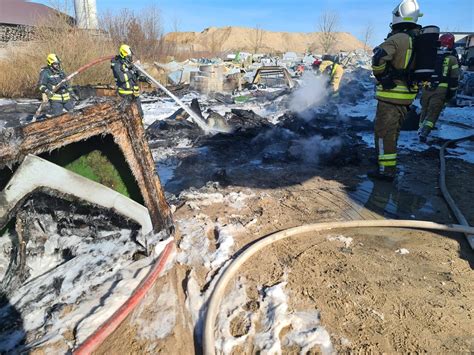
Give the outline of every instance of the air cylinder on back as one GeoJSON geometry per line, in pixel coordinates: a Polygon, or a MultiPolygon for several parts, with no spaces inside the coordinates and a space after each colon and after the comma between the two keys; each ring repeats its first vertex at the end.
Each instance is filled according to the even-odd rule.
{"type": "Polygon", "coordinates": [[[439,40],[440,28],[436,26],[427,26],[422,29],[420,34],[416,37],[414,45],[415,57],[415,63],[414,76],[416,80],[422,81],[429,80],[435,71],[437,54],[437,50],[439,46],[439,40]]]}

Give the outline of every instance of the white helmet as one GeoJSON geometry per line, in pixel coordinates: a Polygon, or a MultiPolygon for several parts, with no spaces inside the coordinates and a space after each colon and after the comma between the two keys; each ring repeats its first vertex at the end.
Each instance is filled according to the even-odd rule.
{"type": "Polygon", "coordinates": [[[393,10],[393,16],[392,25],[400,23],[417,23],[419,17],[421,17],[424,15],[420,11],[419,6],[416,0],[402,0],[398,6],[393,10]]]}

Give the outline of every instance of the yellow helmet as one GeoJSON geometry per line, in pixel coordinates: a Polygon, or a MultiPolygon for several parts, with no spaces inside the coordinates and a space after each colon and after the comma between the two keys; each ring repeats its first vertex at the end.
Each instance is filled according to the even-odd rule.
{"type": "Polygon", "coordinates": [[[123,58],[129,57],[129,56],[131,57],[133,53],[129,45],[123,44],[122,44],[119,49],[120,56],[123,58]]]}
{"type": "Polygon", "coordinates": [[[59,64],[60,64],[60,60],[58,56],[56,54],[52,53],[49,53],[47,57],[47,62],[48,66],[51,66],[56,63],[59,64]]]}

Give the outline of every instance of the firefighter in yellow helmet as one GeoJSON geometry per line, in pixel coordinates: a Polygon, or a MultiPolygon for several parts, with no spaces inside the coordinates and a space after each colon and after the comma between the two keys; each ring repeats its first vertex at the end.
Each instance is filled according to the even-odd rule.
{"type": "Polygon", "coordinates": [[[335,57],[330,55],[325,55],[322,57],[322,61],[319,65],[319,69],[320,73],[327,76],[329,80],[328,83],[330,89],[331,89],[333,97],[337,97],[339,92],[340,83],[344,73],[344,68],[340,65],[335,57]]]}
{"type": "Polygon", "coordinates": [[[50,104],[53,116],[56,116],[74,109],[74,104],[70,97],[77,99],[77,97],[67,82],[63,83],[58,87],[59,83],[67,77],[61,66],[61,61],[56,54],[50,53],[47,57],[47,65],[41,69],[39,80],[39,89],[47,98],[50,104]]]}
{"type": "Polygon", "coordinates": [[[421,26],[417,25],[418,18],[422,16],[416,0],[404,0],[393,10],[393,21],[391,26],[392,30],[388,37],[382,44],[375,48],[372,63],[373,74],[377,80],[376,97],[378,101],[375,120],[375,145],[378,162],[378,168],[368,173],[368,177],[389,181],[393,181],[396,176],[397,154],[397,143],[402,123],[407,113],[409,105],[413,102],[417,94],[417,88],[410,84],[408,78],[410,69],[413,64],[413,38],[420,33],[421,26]]]}
{"type": "Polygon", "coordinates": [[[141,106],[139,85],[138,85],[139,81],[147,81],[136,69],[133,64],[133,52],[129,45],[122,44],[119,49],[119,54],[111,60],[111,65],[118,93],[121,97],[127,100],[136,102],[141,116],[143,117],[143,111],[141,106]]]}

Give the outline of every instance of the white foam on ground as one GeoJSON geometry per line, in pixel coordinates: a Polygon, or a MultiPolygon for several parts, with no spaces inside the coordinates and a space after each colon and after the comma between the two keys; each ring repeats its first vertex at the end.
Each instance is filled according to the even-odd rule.
{"type": "Polygon", "coordinates": [[[177,309],[178,305],[177,296],[173,286],[168,283],[163,287],[157,299],[151,296],[153,295],[147,295],[139,307],[132,316],[131,321],[137,328],[137,337],[140,339],[155,342],[171,334],[175,327],[176,323],[177,309]]]}
{"type": "Polygon", "coordinates": [[[210,269],[215,270],[223,265],[230,257],[232,253],[234,245],[234,240],[233,235],[241,233],[243,228],[237,225],[217,225],[215,229],[218,235],[217,243],[219,247],[211,256],[210,269]]]}
{"type": "Polygon", "coordinates": [[[194,326],[196,336],[199,340],[202,331],[203,317],[207,309],[207,303],[210,296],[215,285],[230,259],[234,250],[235,236],[244,231],[242,225],[226,224],[211,221],[209,217],[202,214],[200,214],[192,218],[178,221],[178,225],[180,229],[182,237],[179,246],[180,251],[177,256],[177,262],[196,268],[204,266],[207,271],[206,283],[208,283],[207,289],[203,291],[193,268],[188,276],[186,288],[186,307],[191,316],[194,326]],[[215,251],[211,246],[211,241],[216,244],[215,251]]]}
{"type": "Polygon", "coordinates": [[[0,280],[2,280],[3,279],[6,272],[10,263],[10,257],[13,246],[12,240],[11,239],[12,237],[8,232],[0,236],[0,280]]]}
{"type": "MultiPolygon", "coordinates": [[[[24,332],[35,334],[35,340],[28,346],[47,345],[63,339],[64,332],[75,332],[77,344],[66,341],[71,348],[82,342],[118,309],[129,297],[148,272],[154,261],[154,256],[133,262],[132,256],[137,249],[128,230],[121,230],[119,238],[109,239],[111,232],[102,232],[97,241],[86,243],[76,236],[53,236],[46,242],[43,256],[28,261],[28,267],[35,268],[28,281],[8,296],[9,302],[21,313],[24,332]],[[76,255],[72,260],[60,263],[54,255],[55,248],[68,248],[76,255]],[[53,284],[57,284],[57,288],[51,289],[53,284]]],[[[7,351],[18,344],[12,343],[11,338],[14,334],[10,334],[0,341],[0,350],[7,351]]],[[[0,312],[0,318],[6,315],[3,308],[0,312]]]]}
{"type": "MultiPolygon", "coordinates": [[[[148,103],[143,103],[142,106],[144,113],[144,123],[145,127],[147,127],[156,121],[164,120],[169,117],[181,108],[172,98],[166,97],[159,97],[156,102],[148,103]]],[[[196,93],[192,92],[182,97],[181,101],[189,106],[194,98],[203,99],[204,97],[196,93]]]]}
{"type": "Polygon", "coordinates": [[[282,346],[280,338],[280,331],[291,324],[291,319],[287,316],[288,312],[288,300],[284,290],[286,286],[286,281],[265,289],[261,310],[263,314],[263,319],[261,320],[262,330],[255,335],[254,343],[258,349],[264,353],[271,354],[281,354],[281,350],[282,346]]]}
{"type": "Polygon", "coordinates": [[[342,235],[338,235],[340,236],[329,236],[328,235],[327,240],[331,241],[335,241],[342,242],[346,248],[349,248],[351,245],[353,241],[353,238],[349,237],[346,237],[342,235]]]}
{"type": "Polygon", "coordinates": [[[0,98],[0,106],[4,106],[14,104],[17,102],[15,101],[10,99],[0,98]]]}
{"type": "Polygon", "coordinates": [[[215,347],[218,353],[228,354],[232,354],[233,349],[238,346],[243,346],[250,336],[254,334],[255,328],[254,324],[258,314],[244,309],[244,307],[248,300],[245,286],[245,280],[239,280],[234,285],[234,286],[230,293],[222,301],[216,321],[216,330],[215,347]],[[238,337],[234,337],[231,332],[232,328],[232,322],[239,317],[247,328],[246,333],[238,337]]]}
{"type": "Polygon", "coordinates": [[[247,205],[247,200],[251,198],[255,197],[255,195],[249,191],[245,193],[241,191],[239,192],[233,192],[226,194],[218,192],[207,192],[200,190],[190,190],[183,192],[179,195],[180,199],[183,199],[187,201],[186,203],[193,209],[198,210],[202,207],[206,206],[210,206],[216,204],[224,204],[232,208],[239,210],[243,208],[247,205]]]}
{"type": "Polygon", "coordinates": [[[231,257],[235,243],[234,236],[242,233],[246,230],[243,226],[236,224],[223,224],[219,222],[212,222],[208,216],[200,214],[193,218],[178,221],[182,237],[179,246],[180,251],[177,257],[177,261],[182,264],[192,266],[205,266],[209,271],[209,277],[227,261],[231,257]],[[215,251],[211,251],[211,239],[216,245],[215,251]]]}
{"type": "Polygon", "coordinates": [[[254,345],[264,353],[271,354],[282,354],[282,346],[289,346],[296,345],[300,347],[300,353],[305,354],[315,347],[319,347],[319,350],[324,354],[329,354],[333,352],[333,348],[329,333],[320,325],[319,312],[315,311],[309,312],[289,312],[288,301],[288,297],[285,292],[286,282],[283,282],[276,285],[264,289],[261,304],[261,310],[263,317],[261,321],[262,330],[255,335],[254,341],[254,345]],[[280,334],[283,329],[290,326],[291,331],[280,341],[280,334]]]}
{"type": "Polygon", "coordinates": [[[296,345],[300,347],[300,354],[308,354],[312,348],[318,347],[323,354],[333,354],[333,347],[329,333],[320,325],[320,314],[316,311],[311,312],[296,312],[291,317],[291,324],[292,330],[285,336],[285,345],[289,346],[296,345]]]}

